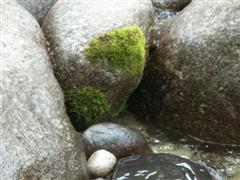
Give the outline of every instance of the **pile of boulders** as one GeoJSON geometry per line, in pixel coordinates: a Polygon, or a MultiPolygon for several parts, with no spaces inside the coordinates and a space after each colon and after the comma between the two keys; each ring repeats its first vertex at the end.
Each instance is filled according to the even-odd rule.
{"type": "MultiPolygon", "coordinates": [[[[0,94],[1,98],[0,136],[2,140],[0,144],[0,160],[5,163],[0,163],[0,177],[4,179],[77,179],[102,178],[111,177],[118,160],[134,155],[141,155],[139,159],[153,153],[145,138],[139,131],[121,125],[102,122],[108,122],[128,108],[142,118],[153,120],[158,126],[183,133],[195,138],[214,143],[233,145],[240,144],[240,6],[239,0],[226,1],[184,0],[133,0],[129,1],[109,0],[88,1],[76,0],[5,0],[0,2],[1,12],[0,42],[1,72],[0,94]],[[85,130],[83,136],[78,132],[85,130]]],[[[177,161],[183,169],[180,158],[176,157],[172,159],[177,161]]],[[[159,158],[167,162],[171,156],[159,158]]],[[[204,168],[205,178],[209,175],[204,168]]],[[[123,170],[121,164],[116,169],[123,170]]],[[[169,172],[176,171],[170,168],[169,172]]],[[[145,160],[153,156],[149,155],[145,160]]]]}

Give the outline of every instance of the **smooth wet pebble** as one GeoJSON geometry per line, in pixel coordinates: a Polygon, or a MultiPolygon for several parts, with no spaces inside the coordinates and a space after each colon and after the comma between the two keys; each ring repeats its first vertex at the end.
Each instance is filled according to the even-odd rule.
{"type": "Polygon", "coordinates": [[[187,179],[191,180],[195,179],[202,180],[212,180],[213,178],[205,167],[201,165],[184,158],[175,155],[167,154],[147,154],[149,155],[144,155],[132,156],[125,158],[119,160],[117,165],[113,174],[113,180],[144,180],[146,179],[151,180],[162,179],[166,180],[181,179],[187,179]]]}
{"type": "Polygon", "coordinates": [[[153,152],[147,143],[147,142],[144,136],[138,131],[134,129],[124,126],[112,123],[100,123],[92,126],[87,129],[82,135],[83,141],[85,146],[85,150],[88,158],[92,153],[100,149],[104,149],[112,153],[118,158],[126,157],[132,155],[145,154],[153,152]]]}

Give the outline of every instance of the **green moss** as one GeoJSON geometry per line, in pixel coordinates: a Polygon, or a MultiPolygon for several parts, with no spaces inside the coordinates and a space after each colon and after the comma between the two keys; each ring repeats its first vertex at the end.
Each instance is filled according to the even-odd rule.
{"type": "Polygon", "coordinates": [[[109,111],[111,107],[111,106],[108,102],[104,93],[100,89],[92,87],[85,87],[83,88],[69,91],[65,92],[65,99],[68,110],[71,113],[75,113],[78,117],[83,118],[88,122],[95,121],[102,115],[109,111]]]}
{"type": "Polygon", "coordinates": [[[133,26],[122,27],[106,33],[105,35],[93,38],[87,46],[85,50],[87,57],[91,63],[96,63],[100,60],[107,60],[108,67],[110,72],[124,72],[130,75],[135,75],[142,72],[144,67],[145,61],[145,37],[143,33],[140,28],[136,25],[131,25],[133,26]]]}

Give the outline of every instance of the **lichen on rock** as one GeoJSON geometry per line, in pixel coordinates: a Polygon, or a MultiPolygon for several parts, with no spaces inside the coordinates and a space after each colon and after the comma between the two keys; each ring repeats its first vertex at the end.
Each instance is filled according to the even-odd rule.
{"type": "Polygon", "coordinates": [[[90,41],[85,50],[86,51],[86,55],[88,59],[91,63],[99,63],[96,61],[103,60],[107,60],[108,68],[109,72],[122,72],[126,73],[131,76],[133,76],[137,74],[142,73],[144,67],[145,61],[145,37],[142,31],[139,26],[135,25],[130,25],[132,26],[121,27],[106,33],[104,35],[95,37],[90,41]]]}
{"type": "Polygon", "coordinates": [[[101,89],[93,87],[84,87],[77,89],[73,90],[65,91],[65,98],[66,104],[70,112],[76,114],[79,118],[83,118],[89,123],[95,122],[101,116],[110,110],[111,106],[108,102],[108,101],[104,93],[101,89]]]}

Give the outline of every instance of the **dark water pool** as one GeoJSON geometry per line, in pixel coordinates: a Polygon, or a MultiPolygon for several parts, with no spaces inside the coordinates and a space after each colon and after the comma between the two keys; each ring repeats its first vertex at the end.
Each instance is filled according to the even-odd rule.
{"type": "Polygon", "coordinates": [[[229,147],[211,145],[199,142],[192,139],[188,137],[175,134],[158,128],[153,124],[146,122],[139,121],[134,115],[128,113],[123,115],[118,119],[114,122],[131,127],[137,129],[142,132],[147,139],[154,153],[165,153],[177,155],[186,158],[202,165],[206,167],[214,177],[218,180],[240,180],[240,148],[238,147],[233,148],[229,147]]]}

